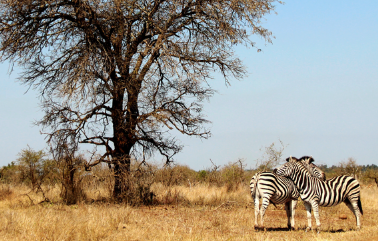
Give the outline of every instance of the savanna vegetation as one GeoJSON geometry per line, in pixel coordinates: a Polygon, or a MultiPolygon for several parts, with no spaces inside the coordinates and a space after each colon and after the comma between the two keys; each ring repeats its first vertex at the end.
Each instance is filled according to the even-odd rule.
{"type": "Polygon", "coordinates": [[[21,151],[17,160],[0,169],[0,239],[9,240],[252,240],[373,239],[378,237],[375,222],[378,216],[376,166],[360,166],[352,159],[335,167],[322,166],[329,177],[339,174],[353,175],[361,181],[364,212],[362,232],[351,231],[355,225],[349,212],[342,206],[320,210],[324,232],[319,235],[303,232],[305,212],[300,204],[297,213],[298,232],[286,231],[286,215],[282,207],[270,207],[266,216],[266,231],[257,231],[253,229],[252,202],[249,192],[249,180],[257,170],[271,170],[282,158],[282,149],[276,150],[274,144],[266,148],[266,154],[257,162],[256,169],[248,168],[242,159],[221,167],[211,160],[208,169],[196,171],[185,165],[172,165],[172,157],[183,148],[171,131],[185,135],[207,138],[211,135],[207,120],[203,113],[203,103],[215,93],[209,82],[215,70],[222,75],[226,85],[233,79],[242,79],[247,72],[242,62],[234,52],[234,46],[240,45],[258,49],[251,38],[257,37],[271,43],[272,33],[261,25],[265,16],[275,11],[275,5],[283,2],[274,0],[164,0],[112,1],[90,0],[62,0],[50,1],[0,0],[0,62],[9,61],[11,65],[24,68],[19,77],[20,82],[39,91],[44,117],[38,122],[47,138],[50,151],[37,151],[27,148],[21,151]],[[164,157],[164,164],[147,163],[154,153],[164,157]],[[89,155],[79,154],[80,145],[93,145],[89,155]],[[347,219],[338,219],[345,211],[347,219]]]}
{"type": "MultiPolygon", "coordinates": [[[[322,166],[328,178],[339,174],[356,175],[362,186],[361,196],[364,212],[361,231],[355,231],[355,221],[353,215],[344,204],[335,207],[319,209],[322,226],[322,231],[319,235],[314,232],[306,233],[306,212],[302,203],[299,203],[296,215],[297,231],[288,231],[286,227],[286,215],[283,205],[270,205],[266,213],[265,224],[266,230],[254,230],[253,202],[249,192],[249,181],[253,174],[261,168],[261,164],[277,160],[277,156],[269,154],[257,162],[258,168],[249,169],[243,159],[221,167],[209,159],[209,169],[197,171],[183,165],[148,165],[134,159],[131,166],[132,174],[129,178],[133,198],[121,203],[112,196],[114,176],[108,165],[98,165],[89,171],[85,170],[84,157],[79,155],[70,162],[75,171],[71,172],[63,160],[55,160],[42,151],[37,151],[27,148],[21,151],[17,161],[1,168],[0,201],[0,239],[9,240],[227,240],[315,240],[377,240],[378,227],[376,223],[378,216],[378,188],[375,182],[378,172],[377,165],[360,166],[352,159],[331,167],[322,166]]],[[[266,148],[272,148],[274,154],[279,154],[273,145],[266,148]]]]}

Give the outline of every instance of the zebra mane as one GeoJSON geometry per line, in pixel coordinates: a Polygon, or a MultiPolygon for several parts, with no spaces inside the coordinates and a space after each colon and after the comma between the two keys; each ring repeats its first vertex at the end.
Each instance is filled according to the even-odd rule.
{"type": "Polygon", "coordinates": [[[313,163],[315,161],[313,157],[311,156],[303,156],[299,159],[291,156],[286,159],[286,162],[289,162],[300,163],[302,167],[303,166],[310,175],[310,176],[321,179],[323,181],[327,180],[326,179],[326,176],[324,172],[317,166],[313,163]]]}
{"type": "MultiPolygon", "coordinates": [[[[286,159],[286,162],[290,163],[297,164],[302,167],[304,167],[299,169],[303,169],[311,176],[312,176],[306,165],[302,162],[302,158],[303,160],[305,156],[300,159],[298,159],[295,157],[293,157],[291,156],[286,159]]],[[[277,171],[277,169],[273,170],[276,171],[277,171]]]]}
{"type": "Polygon", "coordinates": [[[304,156],[299,159],[301,161],[305,161],[309,163],[310,164],[314,162],[315,161],[313,157],[311,156],[304,156]]]}
{"type": "Polygon", "coordinates": [[[291,157],[286,158],[286,162],[293,161],[305,161],[309,163],[309,164],[314,162],[315,161],[313,157],[311,156],[303,156],[299,159],[295,157],[289,156],[291,157]]]}
{"type": "Polygon", "coordinates": [[[303,170],[306,173],[311,177],[313,177],[309,170],[308,171],[308,167],[299,159],[297,159],[290,162],[294,164],[294,165],[298,165],[299,169],[303,170]]]}
{"type": "Polygon", "coordinates": [[[286,162],[294,161],[298,161],[299,160],[295,157],[289,156],[291,157],[286,158],[286,162]]]}

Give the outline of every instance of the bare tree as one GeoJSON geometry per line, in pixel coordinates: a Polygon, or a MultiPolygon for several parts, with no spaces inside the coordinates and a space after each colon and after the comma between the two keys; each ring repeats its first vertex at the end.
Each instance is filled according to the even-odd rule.
{"type": "Polygon", "coordinates": [[[277,147],[274,143],[264,148],[266,150],[260,149],[260,151],[264,151],[263,156],[259,159],[256,160],[256,164],[257,170],[262,171],[266,171],[271,170],[275,167],[279,165],[282,160],[282,158],[283,152],[286,146],[285,146],[281,140],[279,140],[281,147],[277,147]]]}
{"type": "Polygon", "coordinates": [[[363,175],[368,179],[374,179],[375,182],[378,188],[378,171],[376,169],[372,168],[368,168],[363,175]]]}
{"type": "Polygon", "coordinates": [[[358,179],[361,173],[361,169],[354,158],[348,158],[348,160],[339,163],[339,167],[338,174],[341,175],[348,175],[353,177],[356,179],[358,179]]]}
{"type": "Polygon", "coordinates": [[[63,200],[66,204],[75,204],[79,201],[85,198],[85,196],[83,192],[81,183],[82,179],[80,175],[84,169],[84,165],[85,161],[82,155],[78,154],[77,147],[76,143],[68,143],[66,139],[62,140],[56,138],[51,141],[51,153],[58,169],[58,178],[62,185],[61,196],[63,200]]]}
{"type": "Polygon", "coordinates": [[[249,35],[257,35],[269,42],[271,33],[260,25],[260,20],[274,9],[275,0],[109,0],[35,0],[0,0],[0,61],[8,60],[25,68],[19,79],[25,84],[40,90],[43,102],[44,118],[39,122],[45,129],[50,141],[54,139],[79,143],[87,143],[103,147],[102,157],[87,164],[88,168],[101,162],[106,162],[114,166],[115,179],[114,196],[119,198],[123,188],[122,177],[130,171],[130,157],[149,156],[156,151],[166,157],[167,163],[182,147],[168,131],[174,129],[186,135],[208,138],[211,134],[205,124],[209,121],[203,117],[201,103],[213,95],[214,91],[206,82],[214,70],[221,71],[227,84],[230,77],[240,79],[246,74],[241,61],[233,54],[233,44],[254,45],[249,35]]]}

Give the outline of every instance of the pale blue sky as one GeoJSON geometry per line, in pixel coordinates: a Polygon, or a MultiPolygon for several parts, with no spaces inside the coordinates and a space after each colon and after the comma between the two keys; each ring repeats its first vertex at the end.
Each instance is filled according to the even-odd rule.
{"type": "MultiPolygon", "coordinates": [[[[270,45],[253,36],[262,52],[258,52],[254,49],[237,48],[236,52],[244,62],[249,74],[243,81],[232,81],[229,88],[219,76],[209,82],[218,92],[205,106],[205,113],[212,122],[212,137],[207,140],[178,136],[185,146],[184,150],[175,157],[176,161],[188,165],[197,170],[211,167],[210,159],[218,165],[223,165],[244,158],[249,167],[254,167],[255,160],[262,156],[260,149],[280,140],[287,145],[283,157],[292,156],[312,155],[318,164],[333,165],[352,157],[360,164],[378,164],[376,153],[378,141],[378,1],[372,0],[353,1],[349,0],[311,1],[288,0],[284,5],[277,6],[278,15],[270,15],[264,24],[276,37],[270,45]]],[[[31,123],[43,116],[39,108],[38,93],[31,91],[25,94],[27,88],[16,83],[17,73],[7,74],[9,67],[7,62],[0,65],[0,135],[0,165],[4,165],[17,159],[17,153],[28,145],[37,150],[46,147],[44,136],[39,134],[39,128],[31,123]]]]}

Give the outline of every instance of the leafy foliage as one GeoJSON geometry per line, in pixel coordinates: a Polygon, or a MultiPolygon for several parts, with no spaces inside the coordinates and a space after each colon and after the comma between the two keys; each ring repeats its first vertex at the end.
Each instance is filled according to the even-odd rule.
{"type": "Polygon", "coordinates": [[[17,171],[21,182],[29,184],[33,190],[41,189],[41,185],[44,183],[49,182],[50,184],[55,182],[55,178],[54,174],[57,171],[55,163],[51,160],[46,158],[47,154],[41,150],[36,152],[29,147],[24,149],[19,153],[19,157],[17,160],[17,171]]]}

